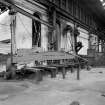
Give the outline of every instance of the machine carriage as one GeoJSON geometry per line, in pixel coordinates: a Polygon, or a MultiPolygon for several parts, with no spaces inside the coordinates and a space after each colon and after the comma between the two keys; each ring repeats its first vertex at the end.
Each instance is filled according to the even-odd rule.
{"type": "MultiPolygon", "coordinates": [[[[36,7],[39,9],[39,11],[35,9],[36,5],[34,3],[33,5],[30,3],[24,0],[28,5],[23,5],[22,4],[23,8],[21,8],[21,2],[13,0],[13,3],[12,1],[10,2],[1,0],[2,4],[3,3],[10,9],[9,14],[11,18],[11,22],[10,26],[11,32],[11,59],[10,57],[7,61],[7,71],[9,70],[15,72],[15,70],[10,70],[15,68],[13,64],[17,65],[18,64],[22,64],[26,66],[26,65],[31,63],[32,64],[30,68],[28,67],[24,69],[28,69],[27,68],[36,72],[41,70],[48,69],[55,75],[55,71],[57,70],[51,70],[54,69],[62,68],[62,74],[64,79],[65,77],[65,68],[70,67],[75,67],[73,66],[80,68],[80,63],[78,59],[78,58],[82,58],[78,56],[77,57],[76,48],[80,47],[81,48],[83,46],[77,46],[82,44],[75,43],[78,41],[76,40],[79,33],[77,29],[77,26],[74,27],[74,29],[68,24],[64,24],[64,26],[63,27],[63,22],[66,23],[68,23],[62,20],[58,21],[55,9],[54,9],[48,12],[51,12],[53,16],[52,19],[49,15],[49,19],[51,19],[51,23],[48,19],[48,15],[46,11],[46,7],[40,6],[36,7]],[[28,6],[31,5],[33,9],[33,11],[29,12],[25,7],[26,6],[28,6]],[[22,25],[23,25],[22,29],[24,28],[26,33],[27,31],[30,31],[28,29],[32,30],[29,32],[28,32],[28,36],[23,30],[20,29],[22,25]],[[59,28],[62,23],[62,36],[59,28]],[[40,48],[43,47],[43,50],[46,45],[45,51],[39,51],[40,48]],[[65,50],[61,51],[61,44],[64,49],[65,50]],[[27,22],[27,26],[22,22],[24,21],[27,22]],[[51,49],[47,48],[48,47],[47,45],[48,43],[51,49]],[[39,7],[44,8],[44,10],[40,9],[39,7]],[[27,45],[29,45],[30,48],[27,48],[27,45]],[[47,33],[48,30],[51,31],[51,32],[47,33]],[[61,39],[61,36],[63,40],[59,40],[61,39]],[[18,40],[21,38],[21,41],[18,40]],[[44,20],[46,17],[46,21],[44,20]],[[47,30],[45,33],[45,29],[47,30]],[[49,34],[48,36],[46,35],[49,34]],[[22,19],[21,17],[22,15],[22,19]],[[23,21],[22,20],[23,17],[23,21]],[[31,36],[30,33],[31,32],[31,36]],[[23,44],[24,42],[24,46],[23,44]],[[19,50],[18,48],[19,46],[19,50]],[[23,46],[23,50],[22,48],[23,46]],[[60,50],[59,48],[60,46],[60,50]],[[11,65],[12,63],[12,67],[11,65]]],[[[77,79],[79,79],[79,68],[77,74],[77,79]]],[[[83,61],[87,62],[86,60],[83,61]]],[[[54,8],[52,7],[51,7],[49,8],[54,8]]],[[[30,6],[29,9],[30,11],[30,6]]]]}

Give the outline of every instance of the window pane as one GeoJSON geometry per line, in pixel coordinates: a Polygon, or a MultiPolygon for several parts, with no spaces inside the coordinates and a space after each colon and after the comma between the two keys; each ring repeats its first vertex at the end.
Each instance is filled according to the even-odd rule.
{"type": "Polygon", "coordinates": [[[62,0],[62,7],[65,8],[66,8],[66,0],[62,0]]]}

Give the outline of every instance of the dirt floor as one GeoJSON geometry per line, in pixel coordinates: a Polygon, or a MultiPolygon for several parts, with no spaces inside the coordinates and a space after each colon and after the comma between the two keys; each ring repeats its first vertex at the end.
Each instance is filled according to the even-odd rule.
{"type": "Polygon", "coordinates": [[[72,74],[69,72],[67,73],[66,78],[67,79],[62,79],[62,78],[61,74],[58,74],[56,78],[50,78],[50,76],[48,76],[44,77],[43,81],[37,84],[35,80],[26,80],[26,79],[22,81],[5,81],[1,80],[0,83],[0,105],[71,105],[69,104],[73,101],[77,101],[80,102],[80,105],[105,105],[105,68],[94,68],[90,71],[82,70],[81,72],[80,81],[76,80],[76,72],[72,74]]]}

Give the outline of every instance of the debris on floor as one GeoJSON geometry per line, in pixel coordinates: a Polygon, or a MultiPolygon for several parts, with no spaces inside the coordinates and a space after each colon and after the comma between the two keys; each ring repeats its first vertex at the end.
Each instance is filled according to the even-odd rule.
{"type": "Polygon", "coordinates": [[[73,101],[70,105],[79,105],[81,104],[77,101],[73,101]]]}
{"type": "Polygon", "coordinates": [[[68,72],[65,79],[63,79],[61,74],[57,74],[56,78],[51,78],[50,75],[44,76],[43,81],[42,81],[38,84],[36,83],[34,77],[33,79],[15,80],[0,80],[0,105],[42,105],[43,102],[43,105],[105,105],[105,73],[104,68],[92,68],[92,70],[90,71],[82,70],[81,73],[79,82],[76,78],[76,72],[70,73],[72,72],[68,72]],[[100,76],[99,72],[101,71],[103,72],[100,76]],[[96,72],[94,73],[91,72],[96,72]]]}

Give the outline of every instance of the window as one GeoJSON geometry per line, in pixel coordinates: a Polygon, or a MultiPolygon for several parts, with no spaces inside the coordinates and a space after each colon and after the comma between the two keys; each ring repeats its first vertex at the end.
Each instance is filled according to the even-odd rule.
{"type": "Polygon", "coordinates": [[[78,19],[79,15],[79,8],[77,4],[76,3],[75,10],[76,8],[75,13],[76,11],[75,15],[78,19]]]}
{"type": "Polygon", "coordinates": [[[88,26],[88,15],[86,15],[86,23],[88,26]]]}
{"type": "Polygon", "coordinates": [[[81,28],[77,29],[79,30],[80,34],[77,38],[77,42],[82,42],[83,48],[82,46],[81,50],[77,53],[83,55],[87,55],[88,44],[88,40],[89,34],[88,36],[88,31],[85,30],[81,28]]]}
{"type": "Polygon", "coordinates": [[[84,22],[85,20],[85,16],[84,11],[85,10],[81,9],[81,21],[84,22]]]}
{"type": "Polygon", "coordinates": [[[65,10],[66,6],[66,0],[62,0],[62,8],[64,8],[65,10]]]}
{"type": "Polygon", "coordinates": [[[61,49],[64,51],[68,52],[72,52],[73,50],[73,42],[72,31],[72,27],[69,25],[67,25],[63,30],[63,31],[62,35],[63,34],[62,39],[61,43],[62,41],[61,45],[61,49]]]}
{"type": "Polygon", "coordinates": [[[58,6],[60,6],[60,0],[55,0],[55,4],[58,6]]]}
{"type": "MultiPolygon", "coordinates": [[[[32,45],[33,47],[38,46],[36,47],[41,47],[41,23],[39,21],[33,20],[32,21],[32,45]]],[[[37,13],[32,14],[36,17],[40,19],[40,15],[37,13]]]]}
{"type": "Polygon", "coordinates": [[[54,2],[54,0],[53,0],[49,0],[47,1],[54,2]]]}
{"type": "Polygon", "coordinates": [[[68,9],[71,14],[73,13],[73,5],[72,0],[68,0],[68,9]]]}
{"type": "Polygon", "coordinates": [[[81,12],[80,13],[81,10],[79,6],[78,8],[78,18],[81,20],[80,18],[81,12]]]}

